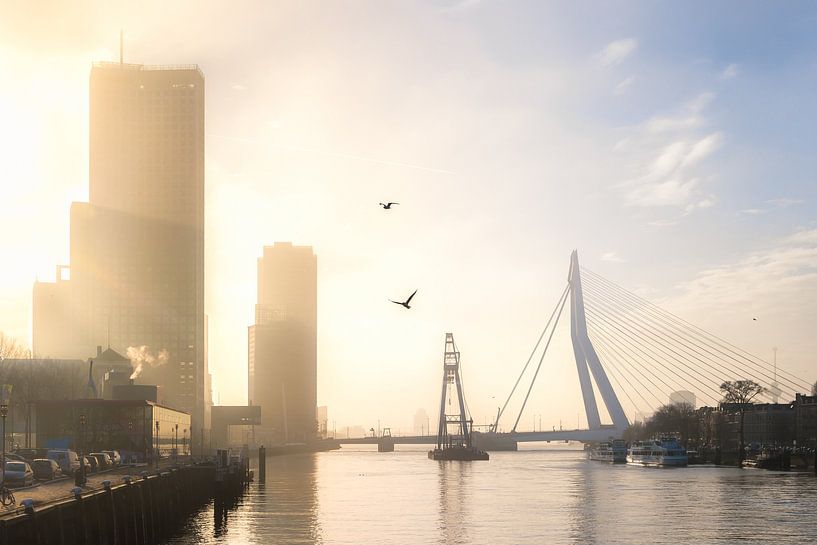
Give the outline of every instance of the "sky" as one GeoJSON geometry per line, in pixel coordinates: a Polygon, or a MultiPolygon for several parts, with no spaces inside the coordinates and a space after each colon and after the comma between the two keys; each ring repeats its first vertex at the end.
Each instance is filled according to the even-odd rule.
{"type": "MultiPolygon", "coordinates": [[[[495,2],[478,0],[411,2],[198,2],[4,1],[0,29],[0,149],[4,266],[0,268],[0,331],[29,342],[33,280],[53,280],[55,267],[68,261],[69,204],[88,197],[88,81],[92,61],[118,59],[119,29],[124,29],[126,63],[198,64],[206,76],[206,301],[215,402],[246,403],[247,327],[253,320],[257,260],[264,244],[283,241],[313,246],[319,258],[319,400],[337,426],[380,424],[407,431],[417,407],[436,413],[445,332],[453,332],[462,356],[469,406],[477,423],[488,421],[507,394],[566,283],[570,251],[576,248],[585,267],[768,360],[777,346],[779,365],[810,381],[817,379],[817,193],[813,91],[817,86],[817,7],[809,3],[709,2],[495,2]],[[389,304],[419,289],[410,311],[389,304]],[[376,204],[387,199],[401,204],[386,213],[376,204]]],[[[560,330],[520,427],[582,421],[580,393],[566,333],[560,330]]]]}

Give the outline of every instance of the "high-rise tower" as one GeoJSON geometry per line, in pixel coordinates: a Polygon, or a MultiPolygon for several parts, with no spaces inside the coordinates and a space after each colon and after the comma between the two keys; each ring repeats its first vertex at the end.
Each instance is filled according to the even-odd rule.
{"type": "Polygon", "coordinates": [[[262,426],[257,432],[258,441],[302,441],[314,438],[316,434],[317,374],[317,258],[309,246],[294,246],[290,243],[276,243],[264,248],[263,255],[258,261],[258,295],[255,316],[255,325],[249,326],[248,397],[250,404],[261,406],[262,426]]]}
{"type": "Polygon", "coordinates": [[[54,356],[86,357],[104,340],[118,352],[126,353],[128,348],[145,346],[151,360],[143,366],[144,379],[161,385],[168,404],[192,413],[195,431],[208,426],[209,395],[206,391],[207,363],[205,349],[204,280],[204,77],[196,65],[152,66],[118,63],[98,63],[93,66],[90,79],[89,202],[71,204],[70,280],[61,282],[61,297],[68,309],[60,314],[70,317],[64,328],[72,342],[53,334],[54,327],[41,327],[49,319],[41,296],[55,291],[41,284],[35,285],[33,341],[35,353],[54,356]]]}

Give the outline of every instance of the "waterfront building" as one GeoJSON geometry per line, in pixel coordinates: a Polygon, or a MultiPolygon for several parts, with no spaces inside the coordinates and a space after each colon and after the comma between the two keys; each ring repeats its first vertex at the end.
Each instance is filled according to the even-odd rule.
{"type": "Polygon", "coordinates": [[[817,396],[813,395],[796,394],[796,398],[794,403],[795,417],[796,422],[795,426],[796,430],[795,434],[798,446],[808,448],[817,448],[817,396]]]}
{"type": "Polygon", "coordinates": [[[262,257],[258,259],[257,305],[255,311],[255,324],[248,328],[248,399],[250,405],[261,405],[262,424],[256,432],[256,441],[265,444],[313,440],[317,435],[316,407],[317,403],[317,258],[309,246],[295,246],[288,242],[277,242],[272,246],[264,246],[262,257]]]}
{"type": "Polygon", "coordinates": [[[669,404],[674,405],[689,405],[692,409],[696,409],[696,397],[694,393],[689,391],[685,391],[675,391],[670,393],[669,398],[669,404]]]}
{"type": "Polygon", "coordinates": [[[166,402],[192,414],[195,429],[209,428],[210,395],[205,341],[204,288],[204,76],[196,65],[152,66],[121,63],[95,63],[90,74],[89,167],[89,201],[71,204],[70,245],[70,266],[60,267],[55,283],[36,282],[33,294],[33,345],[35,354],[79,358],[89,355],[100,338],[121,354],[131,346],[143,351],[145,360],[140,380],[161,385],[166,402]]]}
{"type": "Polygon", "coordinates": [[[79,451],[80,446],[85,453],[106,450],[118,450],[126,460],[135,455],[138,461],[150,460],[158,447],[161,456],[169,456],[176,447],[181,455],[190,453],[191,414],[164,406],[149,400],[130,400],[74,399],[69,400],[40,400],[35,403],[37,439],[36,444],[38,448],[68,448],[79,451]],[[83,416],[85,424],[80,424],[83,416]]]}
{"type": "MultiPolygon", "coordinates": [[[[781,446],[793,445],[795,438],[795,412],[792,404],[769,403],[749,404],[744,413],[744,445],[749,446],[770,446],[774,445],[781,446]]],[[[729,403],[720,403],[721,418],[718,419],[718,427],[719,440],[722,450],[729,452],[735,452],[739,449],[740,409],[737,404],[729,403]]]]}

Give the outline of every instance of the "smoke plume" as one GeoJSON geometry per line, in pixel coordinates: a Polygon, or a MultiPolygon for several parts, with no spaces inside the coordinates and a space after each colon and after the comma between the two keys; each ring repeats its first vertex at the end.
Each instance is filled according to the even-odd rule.
{"type": "Polygon", "coordinates": [[[133,372],[129,379],[135,379],[142,373],[145,364],[151,367],[157,367],[165,364],[168,360],[168,351],[164,349],[159,350],[158,354],[155,356],[149,351],[150,346],[143,345],[139,346],[128,346],[126,353],[127,357],[131,360],[131,364],[133,368],[133,372]]]}

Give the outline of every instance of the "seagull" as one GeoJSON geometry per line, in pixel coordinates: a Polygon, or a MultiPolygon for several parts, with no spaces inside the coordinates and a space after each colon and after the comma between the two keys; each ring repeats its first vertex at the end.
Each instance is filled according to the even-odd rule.
{"type": "Polygon", "coordinates": [[[382,203],[382,202],[378,204],[384,209],[387,210],[391,209],[392,205],[398,205],[401,203],[393,202],[382,203]]]}
{"type": "Polygon", "coordinates": [[[757,318],[752,318],[753,321],[757,321],[757,318]]]}
{"type": "Polygon", "coordinates": [[[407,309],[411,308],[409,304],[412,299],[417,292],[419,290],[415,290],[408,298],[405,302],[401,302],[392,300],[389,300],[390,302],[403,306],[407,309]]]}

